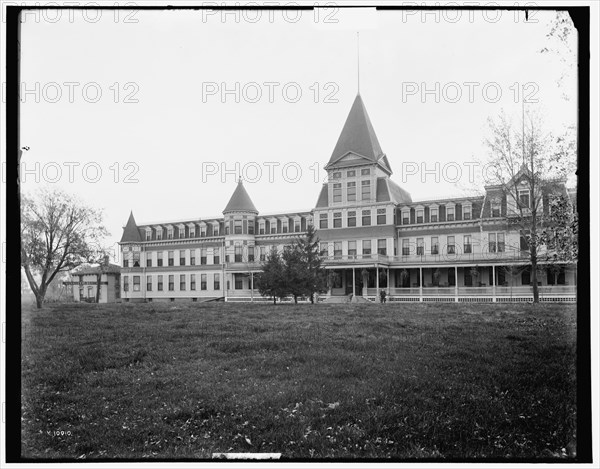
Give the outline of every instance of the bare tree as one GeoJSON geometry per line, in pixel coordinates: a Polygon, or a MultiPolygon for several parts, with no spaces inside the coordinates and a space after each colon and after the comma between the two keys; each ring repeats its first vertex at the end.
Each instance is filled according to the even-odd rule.
{"type": "Polygon", "coordinates": [[[80,201],[58,189],[42,189],[32,197],[21,195],[21,263],[30,286],[36,298],[36,304],[38,308],[42,307],[48,287],[59,272],[68,271],[85,262],[98,263],[103,257],[105,252],[99,252],[97,248],[101,239],[108,234],[102,223],[102,211],[83,205],[80,201]]]}
{"type": "Polygon", "coordinates": [[[503,112],[496,120],[489,119],[491,135],[486,141],[489,151],[489,169],[487,175],[493,184],[492,188],[501,191],[506,208],[506,215],[509,226],[519,230],[524,241],[531,269],[534,302],[539,302],[539,294],[537,277],[540,254],[546,250],[543,228],[547,222],[548,205],[552,197],[566,194],[566,179],[575,166],[576,154],[572,129],[567,129],[562,136],[557,137],[545,131],[542,119],[538,113],[530,112],[525,114],[523,122],[516,126],[503,112]]]}

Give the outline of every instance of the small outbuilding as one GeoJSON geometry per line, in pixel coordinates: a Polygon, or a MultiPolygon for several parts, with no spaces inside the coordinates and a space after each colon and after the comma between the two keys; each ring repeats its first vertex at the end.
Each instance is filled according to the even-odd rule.
{"type": "Polygon", "coordinates": [[[104,263],[100,265],[80,268],[71,272],[71,276],[76,280],[69,282],[73,287],[73,294],[75,302],[102,303],[112,303],[121,302],[120,281],[121,266],[109,263],[106,257],[104,263]]]}

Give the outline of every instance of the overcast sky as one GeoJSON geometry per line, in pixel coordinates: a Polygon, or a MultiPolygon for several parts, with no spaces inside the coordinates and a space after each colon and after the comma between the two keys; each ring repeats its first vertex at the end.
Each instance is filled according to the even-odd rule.
{"type": "Polygon", "coordinates": [[[111,242],[117,242],[131,209],[139,223],[220,216],[236,184],[236,165],[242,172],[248,192],[261,214],[314,208],[325,174],[323,167],[329,159],[357,91],[357,34],[360,30],[360,91],[381,145],[394,171],[392,179],[411,193],[414,200],[463,195],[470,185],[468,164],[486,157],[484,142],[487,117],[497,115],[501,108],[520,119],[521,107],[516,88],[527,83],[526,94],[544,108],[549,129],[557,131],[576,122],[576,92],[574,71],[558,87],[557,82],[565,70],[564,55],[539,52],[550,44],[546,37],[553,12],[535,12],[527,23],[523,12],[373,12],[327,9],[316,12],[248,11],[244,13],[187,11],[87,12],[46,12],[27,15],[22,26],[22,80],[28,91],[22,97],[21,144],[31,147],[23,159],[29,171],[40,165],[38,173],[24,174],[26,192],[39,184],[53,184],[78,195],[89,204],[103,208],[111,242]],[[462,168],[462,177],[457,176],[456,167],[462,168]]]}

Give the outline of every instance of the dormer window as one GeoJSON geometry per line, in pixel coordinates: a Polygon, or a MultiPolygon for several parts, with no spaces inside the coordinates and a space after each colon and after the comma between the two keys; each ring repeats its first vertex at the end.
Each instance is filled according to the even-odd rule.
{"type": "Polygon", "coordinates": [[[416,222],[419,223],[423,223],[424,221],[424,209],[417,209],[416,212],[416,222]]]}
{"type": "Polygon", "coordinates": [[[173,227],[169,227],[167,231],[167,239],[173,239],[174,234],[174,230],[173,227]]]}
{"type": "Polygon", "coordinates": [[[472,217],[472,206],[470,205],[463,205],[462,209],[463,213],[463,220],[470,220],[472,217]]]}
{"type": "Polygon", "coordinates": [[[529,209],[530,207],[530,190],[528,189],[519,189],[518,191],[519,203],[519,207],[522,208],[529,209]]]}
{"type": "Polygon", "coordinates": [[[455,207],[453,206],[447,206],[446,209],[446,220],[449,221],[454,221],[455,219],[455,207]]]}
{"type": "Polygon", "coordinates": [[[438,222],[438,208],[436,207],[434,208],[430,208],[430,221],[433,222],[438,222]]]}
{"type": "Polygon", "coordinates": [[[410,224],[410,212],[407,210],[406,210],[402,212],[402,223],[403,225],[407,225],[410,224]]]}
{"type": "Polygon", "coordinates": [[[260,235],[264,235],[265,233],[265,221],[260,221],[259,224],[259,233],[260,235]]]}
{"type": "Polygon", "coordinates": [[[152,229],[147,227],[145,231],[146,241],[150,241],[152,238],[152,229]]]}
{"type": "Polygon", "coordinates": [[[162,227],[158,227],[156,231],[156,240],[162,240],[163,238],[163,229],[162,227]]]}
{"type": "Polygon", "coordinates": [[[500,202],[497,200],[492,200],[491,203],[491,217],[492,217],[496,218],[501,216],[501,209],[500,202]]]}

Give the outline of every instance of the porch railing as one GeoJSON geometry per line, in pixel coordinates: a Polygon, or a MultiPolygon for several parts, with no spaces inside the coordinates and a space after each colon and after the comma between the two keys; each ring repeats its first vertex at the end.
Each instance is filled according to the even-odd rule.
{"type": "MultiPolygon", "coordinates": [[[[534,289],[530,286],[498,286],[494,289],[492,286],[480,287],[458,287],[458,290],[453,287],[422,287],[422,296],[456,296],[457,292],[459,297],[478,296],[497,296],[531,296],[534,289]]],[[[539,286],[539,290],[540,296],[572,296],[576,294],[576,286],[572,285],[560,285],[556,286],[539,286]]],[[[391,296],[421,296],[421,289],[417,287],[398,288],[394,287],[387,288],[381,287],[380,290],[385,290],[391,296]]],[[[377,288],[367,288],[366,296],[377,296],[377,288]]]]}

